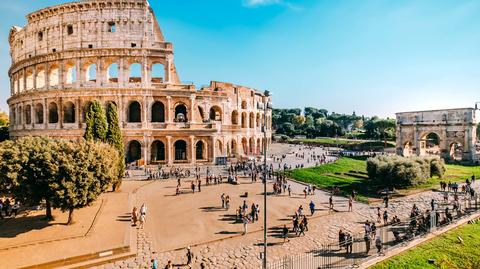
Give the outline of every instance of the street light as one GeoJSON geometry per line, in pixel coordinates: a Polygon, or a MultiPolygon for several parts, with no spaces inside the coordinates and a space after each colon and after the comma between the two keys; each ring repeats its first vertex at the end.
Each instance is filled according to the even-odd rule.
{"type": "Polygon", "coordinates": [[[264,103],[257,103],[257,109],[264,109],[264,123],[262,129],[263,134],[264,132],[264,146],[263,150],[264,156],[264,177],[263,175],[264,195],[264,245],[263,260],[263,264],[262,268],[265,269],[267,268],[267,112],[272,109],[272,105],[267,98],[271,95],[269,91],[264,91],[264,103]]]}

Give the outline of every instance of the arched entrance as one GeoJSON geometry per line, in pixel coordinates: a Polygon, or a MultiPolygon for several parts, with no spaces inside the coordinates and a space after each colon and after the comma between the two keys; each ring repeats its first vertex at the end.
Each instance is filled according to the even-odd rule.
{"type": "Polygon", "coordinates": [[[175,107],[175,121],[178,122],[187,122],[188,120],[187,113],[187,109],[186,107],[182,102],[175,107]]]}
{"type": "Polygon", "coordinates": [[[197,142],[195,146],[196,150],[194,151],[196,152],[195,156],[196,160],[204,160],[205,158],[205,147],[204,142],[200,140],[200,141],[197,142]]]}
{"type": "Polygon", "coordinates": [[[451,160],[462,161],[463,157],[463,146],[462,144],[457,142],[453,142],[450,146],[449,156],[451,160]]]}
{"type": "Polygon", "coordinates": [[[243,151],[245,155],[248,155],[248,142],[246,138],[242,138],[242,145],[243,151]]]}
{"type": "Polygon", "coordinates": [[[156,140],[152,143],[151,148],[151,160],[149,160],[153,163],[158,162],[165,161],[165,146],[163,142],[158,140],[156,140]]]}
{"type": "Polygon", "coordinates": [[[165,108],[163,103],[158,101],[152,105],[151,114],[151,121],[154,122],[165,122],[165,108]]]}
{"type": "Polygon", "coordinates": [[[132,102],[131,102],[128,108],[128,122],[135,123],[141,122],[141,107],[139,102],[135,101],[134,101],[132,102]]]}
{"type": "Polygon", "coordinates": [[[409,157],[414,155],[413,146],[414,145],[410,142],[406,142],[408,143],[405,143],[403,151],[403,156],[405,157],[409,157]]]}
{"type": "Polygon", "coordinates": [[[441,151],[440,146],[440,138],[438,134],[431,132],[433,133],[429,133],[422,138],[421,145],[422,154],[420,155],[440,156],[441,151]]]}
{"type": "Polygon", "coordinates": [[[127,162],[129,163],[137,161],[141,159],[141,144],[137,140],[133,140],[128,144],[127,155],[127,162]]]}
{"type": "Polygon", "coordinates": [[[230,147],[230,153],[232,157],[235,157],[237,154],[237,143],[235,139],[232,139],[230,147]]]}
{"type": "Polygon", "coordinates": [[[183,140],[179,140],[174,143],[175,156],[175,160],[178,161],[183,161],[187,160],[187,143],[183,140]]]}

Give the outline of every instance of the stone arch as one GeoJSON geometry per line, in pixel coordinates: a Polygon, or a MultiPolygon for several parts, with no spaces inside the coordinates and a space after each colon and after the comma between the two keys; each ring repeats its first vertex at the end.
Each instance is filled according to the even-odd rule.
{"type": "Polygon", "coordinates": [[[58,107],[56,103],[55,102],[51,102],[49,105],[48,110],[49,113],[48,116],[49,123],[58,123],[59,118],[58,115],[58,107]]]}
{"type": "Polygon", "coordinates": [[[28,69],[25,74],[26,77],[26,81],[25,90],[32,90],[34,87],[34,76],[33,71],[32,69],[28,69]]]}
{"type": "Polygon", "coordinates": [[[215,150],[216,156],[222,156],[224,154],[223,151],[223,145],[222,141],[221,141],[217,139],[215,145],[215,150]]]}
{"type": "Polygon", "coordinates": [[[254,128],[255,126],[255,116],[253,112],[250,112],[249,121],[249,126],[250,128],[254,128]]]}
{"type": "Polygon", "coordinates": [[[438,133],[434,132],[428,132],[421,137],[421,146],[420,144],[421,151],[421,155],[425,155],[440,156],[441,154],[441,150],[440,146],[441,142],[441,137],[438,133]]]}
{"type": "Polygon", "coordinates": [[[263,149],[261,147],[261,142],[260,138],[257,138],[256,145],[256,153],[259,154],[263,152],[263,149]]]}
{"type": "Polygon", "coordinates": [[[188,157],[187,147],[187,143],[185,140],[179,139],[181,140],[177,140],[174,144],[174,151],[175,155],[174,156],[176,161],[186,161],[188,157]]]}
{"type": "Polygon", "coordinates": [[[44,67],[38,67],[37,70],[35,81],[36,87],[37,89],[41,89],[41,88],[45,87],[46,83],[46,75],[44,67]]]}
{"type": "Polygon", "coordinates": [[[232,113],[232,115],[231,119],[232,125],[238,125],[238,113],[235,109],[232,113]]]}
{"type": "Polygon", "coordinates": [[[127,121],[131,123],[136,123],[141,122],[141,106],[139,102],[137,101],[131,101],[128,107],[127,115],[128,113],[127,121]]]}
{"type": "Polygon", "coordinates": [[[88,65],[86,70],[85,77],[87,82],[95,82],[97,79],[97,66],[94,62],[93,64],[88,65]]]}
{"type": "Polygon", "coordinates": [[[165,107],[163,103],[159,101],[155,101],[152,106],[151,111],[151,121],[154,122],[165,122],[165,107]]]}
{"type": "Polygon", "coordinates": [[[131,163],[139,160],[142,159],[142,147],[140,142],[136,140],[131,140],[128,144],[126,154],[126,158],[128,163],[131,163]]]}
{"type": "Polygon", "coordinates": [[[247,128],[247,114],[246,112],[242,112],[241,121],[241,127],[243,128],[247,128]]]}
{"type": "Polygon", "coordinates": [[[237,143],[235,139],[232,139],[231,142],[230,152],[232,156],[236,156],[237,154],[237,143]]]}
{"type": "Polygon", "coordinates": [[[142,67],[140,63],[135,63],[137,62],[133,63],[129,66],[129,80],[127,80],[131,83],[141,83],[142,81],[142,67]]]}
{"type": "Polygon", "coordinates": [[[455,141],[455,142],[450,143],[449,150],[449,156],[450,160],[462,161],[463,159],[463,144],[459,142],[455,141]]]}
{"type": "Polygon", "coordinates": [[[210,120],[217,121],[221,121],[222,119],[222,111],[220,107],[218,106],[212,106],[210,109],[210,120]]]}
{"type": "Polygon", "coordinates": [[[71,84],[77,81],[77,72],[76,67],[73,63],[69,63],[65,65],[66,69],[66,79],[65,83],[67,84],[71,84]]]}
{"type": "Polygon", "coordinates": [[[75,106],[73,103],[73,102],[68,101],[63,104],[63,123],[75,123],[76,119],[75,118],[75,106]]]}
{"type": "Polygon", "coordinates": [[[175,105],[175,122],[188,122],[188,113],[187,106],[182,102],[180,102],[175,105]]]}
{"type": "Polygon", "coordinates": [[[254,153],[254,148],[255,150],[254,145],[254,139],[252,136],[249,140],[249,153],[252,154],[254,153]]]}
{"type": "Polygon", "coordinates": [[[107,73],[107,81],[111,83],[117,83],[118,81],[119,66],[118,63],[114,62],[116,63],[112,63],[108,66],[107,73]]]}
{"type": "Polygon", "coordinates": [[[89,110],[92,103],[91,101],[86,101],[83,106],[82,113],[82,122],[85,123],[86,121],[86,116],[89,110]]]}
{"type": "Polygon", "coordinates": [[[31,119],[31,105],[26,105],[24,109],[25,121],[26,124],[31,124],[32,120],[31,119]]]}
{"type": "Polygon", "coordinates": [[[248,146],[248,142],[247,138],[244,137],[244,139],[243,137],[241,141],[242,145],[243,153],[246,155],[248,155],[248,150],[249,150],[248,146]]]}
{"type": "Polygon", "coordinates": [[[17,124],[20,125],[21,125],[23,121],[22,115],[23,109],[22,111],[22,106],[18,106],[20,107],[17,107],[17,124]]]}
{"type": "Polygon", "coordinates": [[[203,109],[201,106],[198,106],[199,117],[202,119],[203,122],[205,119],[205,117],[203,109]]]}
{"type": "Polygon", "coordinates": [[[151,67],[151,82],[154,83],[162,83],[164,82],[165,74],[165,68],[163,64],[159,63],[153,63],[151,67]]]}
{"type": "Polygon", "coordinates": [[[413,147],[414,147],[412,142],[407,142],[404,144],[403,151],[403,156],[406,157],[414,156],[414,152],[413,147]]]}
{"type": "Polygon", "coordinates": [[[261,119],[260,114],[261,113],[257,113],[256,116],[256,127],[259,128],[260,128],[261,119]]]}
{"type": "Polygon", "coordinates": [[[44,122],[44,114],[43,116],[44,110],[43,105],[41,103],[37,103],[35,106],[35,124],[43,124],[44,122]]]}
{"type": "Polygon", "coordinates": [[[207,145],[206,144],[203,140],[198,140],[195,145],[195,159],[198,160],[205,160],[206,158],[207,145]]]}
{"type": "Polygon", "coordinates": [[[165,161],[166,159],[165,149],[165,145],[162,141],[158,140],[155,140],[151,145],[151,162],[158,162],[165,161]]]}
{"type": "Polygon", "coordinates": [[[51,86],[55,86],[59,85],[59,67],[56,65],[51,65],[49,68],[48,77],[49,85],[51,86]]]}

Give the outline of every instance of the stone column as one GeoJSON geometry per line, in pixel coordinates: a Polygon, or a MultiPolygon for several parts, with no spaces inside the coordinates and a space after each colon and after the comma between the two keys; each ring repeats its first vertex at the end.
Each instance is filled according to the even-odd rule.
{"type": "Polygon", "coordinates": [[[171,81],[171,67],[173,59],[173,56],[170,54],[169,53],[166,57],[166,63],[164,67],[165,69],[164,73],[165,75],[165,83],[170,83],[171,81]]]}
{"type": "Polygon", "coordinates": [[[167,155],[166,153],[167,164],[172,166],[174,158],[173,154],[174,148],[173,150],[172,140],[172,136],[166,136],[167,141],[166,150],[165,148],[167,155]]]}
{"type": "Polygon", "coordinates": [[[118,86],[120,87],[124,87],[125,83],[125,62],[123,57],[122,56],[119,60],[118,67],[118,86]]]}
{"type": "Polygon", "coordinates": [[[85,82],[85,77],[84,73],[82,69],[82,65],[81,60],[79,57],[75,62],[76,74],[76,81],[74,82],[74,86],[75,88],[79,88],[81,84],[85,82]]]}
{"type": "Polygon", "coordinates": [[[167,96],[166,113],[166,123],[172,123],[173,121],[173,116],[172,118],[173,113],[172,100],[171,96],[167,96]]]}
{"type": "Polygon", "coordinates": [[[148,112],[148,104],[147,97],[145,94],[143,98],[142,111],[142,128],[145,129],[147,128],[148,122],[147,116],[148,112]]]}
{"type": "MultiPolygon", "coordinates": [[[[190,108],[187,108],[187,116],[188,122],[195,123],[194,119],[194,115],[195,99],[195,94],[192,94],[190,97],[190,108]]],[[[206,111],[205,113],[207,113],[206,111]]]]}
{"type": "Polygon", "coordinates": [[[30,103],[31,108],[30,106],[30,120],[31,129],[34,129],[35,120],[35,116],[34,112],[35,113],[34,103],[32,100],[30,103]]]}
{"type": "Polygon", "coordinates": [[[78,123],[78,128],[81,129],[82,129],[82,118],[81,120],[82,114],[82,103],[80,98],[77,98],[75,101],[75,122],[78,123]]]}
{"type": "Polygon", "coordinates": [[[48,114],[48,105],[46,99],[47,98],[43,98],[43,119],[44,129],[47,129],[48,127],[48,121],[49,123],[48,114]]]}
{"type": "MultiPolygon", "coordinates": [[[[189,136],[191,152],[190,158],[190,162],[191,164],[195,164],[196,160],[196,149],[195,140],[195,136],[191,135],[189,136]]],[[[187,158],[188,160],[188,155],[187,158]]]]}
{"type": "Polygon", "coordinates": [[[100,88],[105,80],[104,79],[105,70],[104,69],[103,59],[101,58],[97,58],[96,65],[96,87],[100,88]]]}
{"type": "Polygon", "coordinates": [[[413,129],[414,141],[415,152],[416,156],[420,156],[421,152],[419,137],[417,136],[419,136],[417,128],[417,124],[416,121],[413,125],[413,129]]]}
{"type": "Polygon", "coordinates": [[[38,89],[37,88],[37,69],[35,65],[33,69],[32,73],[33,72],[32,76],[33,78],[32,85],[34,90],[38,89]]]}
{"type": "Polygon", "coordinates": [[[50,85],[50,81],[49,74],[50,71],[49,66],[48,64],[44,64],[45,68],[44,67],[45,73],[45,89],[48,89],[50,85]]]}

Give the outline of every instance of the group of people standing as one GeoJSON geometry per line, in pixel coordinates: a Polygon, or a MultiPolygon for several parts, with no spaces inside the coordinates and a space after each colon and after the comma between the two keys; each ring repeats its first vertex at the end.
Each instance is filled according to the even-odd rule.
{"type": "Polygon", "coordinates": [[[131,214],[132,222],[132,226],[137,226],[137,222],[139,222],[139,228],[142,229],[144,228],[144,223],[145,225],[146,219],[147,207],[145,203],[143,203],[139,211],[136,206],[134,206],[131,214]]]}

